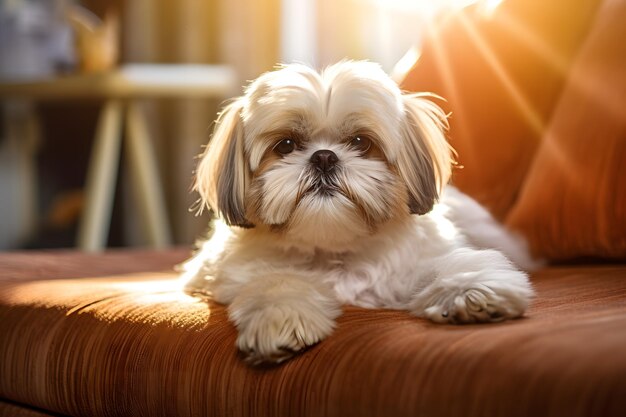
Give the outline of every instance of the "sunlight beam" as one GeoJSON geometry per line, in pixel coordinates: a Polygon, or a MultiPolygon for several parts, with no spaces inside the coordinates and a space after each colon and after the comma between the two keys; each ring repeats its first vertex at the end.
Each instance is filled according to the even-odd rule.
{"type": "MultiPolygon", "coordinates": [[[[453,67],[449,59],[449,52],[444,42],[442,42],[437,31],[431,26],[427,26],[427,39],[432,40],[433,45],[432,50],[434,55],[435,67],[440,71],[445,89],[449,92],[450,96],[448,99],[459,108],[463,108],[465,104],[461,95],[454,75],[452,69],[453,67]]],[[[455,125],[461,136],[467,137],[467,128],[462,122],[455,125]]],[[[465,155],[465,160],[472,160],[469,155],[465,155]]],[[[454,117],[454,112],[453,110],[450,117],[454,117]]]]}
{"type": "Polygon", "coordinates": [[[549,47],[545,40],[529,29],[515,17],[504,12],[498,14],[497,19],[503,29],[509,32],[528,47],[535,53],[541,57],[548,65],[562,75],[568,74],[568,62],[565,57],[553,48],[549,47]]]}
{"type": "Polygon", "coordinates": [[[459,13],[459,20],[468,35],[477,47],[479,52],[487,62],[494,72],[495,75],[510,95],[514,103],[529,123],[532,129],[537,133],[543,132],[545,125],[541,118],[515,83],[508,74],[496,55],[490,48],[481,35],[467,18],[459,13]]]}
{"type": "Polygon", "coordinates": [[[505,13],[500,13],[497,18],[502,23],[502,27],[531,49],[554,70],[560,75],[565,78],[569,75],[567,82],[571,83],[584,94],[594,101],[598,105],[604,108],[617,118],[622,118],[626,117],[626,109],[609,104],[616,100],[609,99],[612,92],[603,81],[598,81],[597,77],[589,76],[586,74],[576,73],[570,74],[571,67],[576,60],[575,57],[570,61],[561,53],[546,43],[546,41],[534,33],[515,18],[505,13]]]}
{"type": "Polygon", "coordinates": [[[391,78],[399,84],[406,76],[415,64],[419,60],[421,53],[421,49],[414,45],[403,56],[400,60],[396,63],[391,72],[391,78]]]}

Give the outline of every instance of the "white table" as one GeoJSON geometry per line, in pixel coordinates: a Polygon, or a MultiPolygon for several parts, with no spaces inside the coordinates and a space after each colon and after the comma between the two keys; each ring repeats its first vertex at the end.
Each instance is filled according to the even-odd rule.
{"type": "MultiPolygon", "coordinates": [[[[151,98],[222,98],[232,93],[235,86],[235,74],[229,67],[208,65],[161,65],[131,64],[107,73],[68,76],[38,81],[0,83],[0,98],[34,102],[46,100],[62,100],[92,98],[105,99],[99,118],[89,163],[86,181],[86,205],[80,223],[76,246],[85,251],[99,251],[106,247],[120,154],[122,124],[125,117],[126,139],[126,149],[133,176],[136,182],[138,208],[145,222],[148,240],[153,247],[166,247],[171,241],[162,186],[160,182],[153,148],[148,133],[145,119],[138,106],[138,99],[151,98]]],[[[31,128],[17,130],[34,134],[37,129],[31,128]]],[[[17,119],[32,122],[34,115],[17,119]]]]}

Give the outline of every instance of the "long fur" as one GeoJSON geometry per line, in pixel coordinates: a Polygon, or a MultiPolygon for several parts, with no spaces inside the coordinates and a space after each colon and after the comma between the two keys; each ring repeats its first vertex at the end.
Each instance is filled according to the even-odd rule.
{"type": "Polygon", "coordinates": [[[196,186],[205,204],[220,215],[211,237],[202,244],[195,256],[184,265],[186,292],[208,296],[229,306],[229,314],[239,331],[237,345],[252,363],[269,361],[278,362],[331,334],[342,304],[403,309],[436,322],[459,323],[497,321],[522,316],[533,293],[526,275],[517,268],[535,266],[522,240],[508,233],[477,203],[448,184],[454,154],[445,139],[446,118],[441,109],[424,94],[403,94],[375,63],[346,61],[318,73],[303,65],[290,65],[260,76],[219,117],[211,143],[202,157],[196,175],[196,186]],[[330,169],[323,172],[310,158],[318,150],[332,151],[339,161],[330,169]],[[279,153],[276,146],[286,138],[296,144],[291,152],[279,153]]]}

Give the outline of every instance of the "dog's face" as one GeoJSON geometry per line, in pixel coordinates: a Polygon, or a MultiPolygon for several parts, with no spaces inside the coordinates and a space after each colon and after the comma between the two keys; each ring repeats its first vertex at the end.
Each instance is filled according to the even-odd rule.
{"type": "Polygon", "coordinates": [[[333,251],[347,250],[355,240],[372,233],[389,220],[429,212],[450,174],[451,152],[443,133],[447,120],[441,109],[422,95],[403,95],[397,86],[376,64],[365,62],[341,62],[319,74],[303,65],[291,65],[263,75],[249,85],[245,94],[226,107],[218,119],[213,137],[198,166],[196,174],[196,188],[207,205],[222,216],[229,225],[248,227],[261,226],[292,241],[333,251]]]}

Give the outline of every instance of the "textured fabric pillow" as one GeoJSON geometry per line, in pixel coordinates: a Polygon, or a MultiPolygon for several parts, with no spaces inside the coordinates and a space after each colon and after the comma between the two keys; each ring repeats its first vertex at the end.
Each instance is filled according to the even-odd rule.
{"type": "Polygon", "coordinates": [[[453,183],[489,208],[498,219],[504,219],[515,201],[566,79],[568,68],[587,33],[600,0],[506,0],[496,10],[494,15],[488,18],[470,9],[452,18],[439,30],[426,37],[421,57],[401,84],[404,89],[412,91],[431,91],[445,98],[444,108],[452,113],[450,120],[450,142],[459,153],[459,162],[464,168],[455,172],[453,183]]]}
{"type": "Polygon", "coordinates": [[[606,0],[603,5],[573,67],[568,81],[517,202],[507,220],[508,225],[519,230],[528,238],[535,253],[552,259],[568,259],[579,257],[626,258],[626,24],[626,0],[606,0]]]}

